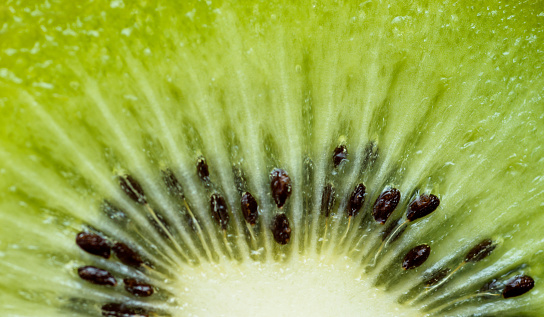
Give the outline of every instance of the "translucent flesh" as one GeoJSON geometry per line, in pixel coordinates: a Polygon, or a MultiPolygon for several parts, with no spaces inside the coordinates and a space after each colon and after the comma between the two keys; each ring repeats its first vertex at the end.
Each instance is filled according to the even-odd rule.
{"type": "MultiPolygon", "coordinates": [[[[543,120],[544,10],[538,0],[520,3],[450,2],[319,2],[245,1],[237,4],[226,1],[186,1],[167,3],[113,0],[84,3],[69,1],[9,1],[0,6],[0,266],[0,310],[9,316],[100,315],[100,304],[115,301],[127,301],[181,315],[191,300],[177,298],[183,272],[207,267],[207,261],[233,269],[259,261],[275,270],[279,263],[294,270],[308,257],[330,263],[355,262],[364,285],[378,285],[380,290],[368,289],[370,297],[381,291],[408,312],[417,309],[427,312],[478,290],[485,283],[510,272],[529,274],[535,279],[535,288],[524,296],[506,300],[480,298],[454,307],[441,314],[456,316],[480,314],[542,315],[544,242],[542,208],[544,199],[543,120]],[[149,299],[134,299],[121,288],[96,287],[77,278],[76,267],[93,264],[105,267],[119,276],[142,276],[134,269],[85,254],[74,244],[75,234],[91,225],[113,239],[129,243],[157,266],[146,274],[148,280],[164,291],[149,299]],[[386,225],[403,216],[408,204],[419,192],[438,195],[442,203],[436,212],[414,223],[379,256],[376,268],[366,268],[380,243],[381,227],[369,218],[373,201],[388,186],[401,190],[401,202],[386,225]],[[291,242],[282,248],[273,241],[269,226],[277,210],[270,195],[269,172],[277,167],[287,170],[293,182],[293,192],[284,209],[292,228],[291,242]],[[498,247],[483,261],[465,266],[442,287],[416,301],[413,291],[431,273],[443,267],[455,267],[471,247],[486,237],[498,242],[498,247]],[[214,189],[225,195],[231,217],[227,233],[228,247],[209,210],[209,191],[196,174],[196,160],[202,154],[208,162],[214,189]],[[128,173],[141,182],[151,207],[169,221],[170,237],[164,237],[148,222],[150,210],[131,201],[119,187],[117,176],[128,173]],[[234,166],[244,172],[247,188],[259,202],[259,218],[252,237],[241,213],[234,166]],[[429,243],[433,253],[421,267],[405,272],[399,267],[403,256],[415,245],[429,243]],[[364,207],[349,225],[344,206],[357,183],[365,183],[367,194],[364,207]],[[107,217],[100,207],[104,198],[122,208],[135,225],[126,230],[107,217]],[[330,220],[319,215],[322,189],[328,181],[334,184],[338,198],[330,220]],[[184,187],[185,202],[170,196],[160,176],[165,167],[171,169],[184,187]],[[332,150],[342,142],[349,151],[348,161],[335,171],[331,165],[332,150]],[[189,228],[186,204],[199,221],[200,232],[189,228]],[[376,160],[366,160],[372,144],[377,150],[376,160]]],[[[300,297],[304,301],[324,301],[320,298],[300,297]]],[[[217,308],[229,315],[229,307],[217,308]]]]}

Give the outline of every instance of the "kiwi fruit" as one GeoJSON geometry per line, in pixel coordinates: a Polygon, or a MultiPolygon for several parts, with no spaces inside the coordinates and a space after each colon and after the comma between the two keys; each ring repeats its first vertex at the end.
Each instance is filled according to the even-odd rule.
{"type": "Polygon", "coordinates": [[[125,1],[7,1],[0,5],[0,272],[0,310],[3,316],[400,316],[544,316],[544,177],[543,118],[544,10],[540,1],[303,1],[125,1]]]}

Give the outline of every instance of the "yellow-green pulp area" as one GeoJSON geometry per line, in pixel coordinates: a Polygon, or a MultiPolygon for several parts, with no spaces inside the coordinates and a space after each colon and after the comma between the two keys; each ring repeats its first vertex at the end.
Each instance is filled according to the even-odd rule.
{"type": "Polygon", "coordinates": [[[277,262],[265,263],[247,261],[240,264],[228,264],[216,265],[204,264],[193,269],[185,269],[176,283],[180,303],[179,312],[176,316],[336,316],[362,316],[407,317],[424,316],[418,310],[407,305],[400,305],[395,301],[395,297],[374,286],[369,278],[361,275],[361,268],[348,258],[339,258],[334,261],[328,261],[314,257],[301,257],[290,262],[284,263],[277,262]]]}

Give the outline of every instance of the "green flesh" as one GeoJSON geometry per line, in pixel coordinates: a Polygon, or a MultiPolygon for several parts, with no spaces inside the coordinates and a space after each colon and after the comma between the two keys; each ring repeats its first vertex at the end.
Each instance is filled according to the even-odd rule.
{"type": "Polygon", "coordinates": [[[277,269],[277,262],[295,270],[303,259],[317,259],[326,263],[353,263],[355,272],[368,285],[375,285],[403,310],[429,313],[474,292],[491,279],[527,273],[535,279],[535,289],[514,299],[480,298],[440,311],[443,316],[502,315],[541,315],[544,310],[544,244],[542,206],[544,199],[543,101],[544,15],[542,3],[496,4],[466,2],[424,3],[363,3],[247,1],[242,4],[194,1],[156,5],[141,0],[135,5],[116,1],[71,2],[11,1],[0,6],[0,272],[0,311],[10,316],[100,316],[100,306],[111,301],[129,301],[176,316],[188,315],[190,300],[177,293],[187,273],[211,263],[232,267],[257,263],[277,269]],[[147,300],[132,297],[121,288],[98,287],[77,278],[76,268],[85,265],[103,266],[118,276],[142,276],[137,270],[84,253],[74,242],[77,232],[91,228],[133,246],[156,267],[142,275],[162,290],[147,300]],[[379,255],[376,267],[367,268],[381,242],[380,231],[404,215],[408,204],[418,195],[425,193],[440,196],[440,206],[434,213],[410,224],[405,232],[379,255]],[[284,168],[293,182],[292,194],[284,208],[292,229],[290,242],[282,247],[274,241],[269,226],[278,211],[270,194],[270,170],[284,168]],[[499,246],[484,260],[464,267],[441,287],[420,297],[422,281],[439,268],[456,268],[471,247],[489,237],[499,246]],[[129,174],[141,183],[151,207],[168,222],[169,235],[163,235],[149,222],[150,210],[133,202],[119,187],[117,176],[129,174]],[[402,201],[384,226],[375,223],[370,213],[375,199],[387,187],[399,188],[402,201]],[[215,191],[222,193],[229,205],[228,246],[210,212],[209,197],[215,191]],[[240,187],[252,193],[259,203],[260,216],[251,236],[240,209],[240,187]],[[431,255],[420,268],[404,272],[399,265],[409,249],[424,243],[431,245],[431,255]],[[345,205],[354,187],[361,182],[368,188],[364,206],[348,227],[345,205]],[[338,197],[329,220],[320,215],[322,191],[326,183],[333,183],[338,197]],[[183,185],[185,201],[170,196],[160,173],[169,168],[183,185]],[[109,218],[100,207],[105,199],[122,209],[131,220],[126,226],[109,218]],[[209,164],[211,186],[206,186],[197,176],[196,161],[203,155],[209,164]],[[331,159],[334,148],[342,143],[348,148],[348,160],[335,170],[331,159]],[[201,227],[193,231],[185,202],[201,227]],[[244,185],[240,181],[237,171],[243,171],[244,185]]]}

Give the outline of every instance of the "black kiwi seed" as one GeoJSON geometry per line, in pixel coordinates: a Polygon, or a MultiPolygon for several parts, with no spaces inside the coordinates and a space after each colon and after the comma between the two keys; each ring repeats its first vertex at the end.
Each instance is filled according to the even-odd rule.
{"type": "Polygon", "coordinates": [[[128,175],[123,176],[125,177],[119,177],[120,186],[122,190],[126,193],[129,198],[136,202],[140,204],[147,204],[147,203],[143,189],[139,182],[135,180],[132,176],[128,175]]]}
{"type": "Polygon", "coordinates": [[[479,243],[470,250],[465,257],[464,262],[477,262],[482,260],[488,256],[496,247],[496,246],[491,239],[485,239],[479,243]]]}
{"type": "Polygon", "coordinates": [[[125,304],[113,303],[109,303],[102,306],[102,316],[109,317],[146,317],[150,316],[148,311],[142,308],[131,307],[125,304]]]}
{"type": "Polygon", "coordinates": [[[116,242],[112,249],[117,257],[123,264],[134,267],[140,267],[144,262],[138,253],[134,251],[127,245],[121,242],[116,242]]]}
{"type": "Polygon", "coordinates": [[[241,209],[244,217],[247,222],[252,225],[255,225],[256,222],[258,217],[258,204],[254,197],[248,192],[246,192],[242,195],[241,202],[241,209]]]}
{"type": "Polygon", "coordinates": [[[502,293],[503,298],[509,298],[519,296],[524,294],[531,290],[534,286],[534,280],[530,276],[524,275],[520,275],[522,276],[517,276],[507,282],[505,288],[502,293]]]}
{"type": "Polygon", "coordinates": [[[354,190],[353,191],[348,202],[347,208],[346,210],[347,214],[349,217],[356,216],[362,206],[364,202],[366,187],[362,184],[358,184],[354,190]]]}
{"type": "Polygon", "coordinates": [[[226,202],[224,198],[218,193],[211,194],[210,204],[212,216],[224,231],[227,227],[230,219],[226,202]]]}
{"type": "Polygon", "coordinates": [[[383,192],[376,200],[374,204],[372,213],[375,221],[381,224],[385,224],[385,223],[396,208],[400,200],[401,194],[400,196],[400,191],[394,188],[392,188],[383,192]]]}
{"type": "Polygon", "coordinates": [[[426,216],[434,211],[439,207],[440,201],[438,197],[434,195],[429,195],[423,194],[411,203],[410,202],[409,208],[407,212],[407,218],[410,222],[426,216]]]}
{"type": "Polygon", "coordinates": [[[282,208],[287,200],[291,194],[291,180],[289,176],[285,170],[277,168],[272,170],[271,175],[271,190],[272,196],[278,208],[282,208]]]}
{"type": "Polygon", "coordinates": [[[420,266],[427,260],[430,254],[431,248],[427,244],[423,244],[415,247],[408,252],[405,256],[402,265],[402,269],[407,270],[412,269],[420,266]]]}
{"type": "Polygon", "coordinates": [[[289,221],[285,214],[282,213],[275,216],[272,222],[271,228],[275,241],[280,244],[284,245],[288,243],[290,239],[291,231],[289,221]]]}
{"type": "Polygon", "coordinates": [[[339,166],[338,165],[347,159],[347,155],[348,155],[347,149],[345,145],[341,145],[337,147],[336,147],[334,151],[333,158],[332,156],[334,166],[335,168],[339,166]]]}
{"type": "Polygon", "coordinates": [[[113,275],[107,271],[93,266],[86,266],[78,268],[78,273],[79,277],[85,280],[94,284],[99,285],[116,286],[117,282],[113,275]]]}
{"type": "Polygon", "coordinates": [[[80,232],[76,237],[76,244],[83,250],[91,254],[99,256],[108,259],[111,253],[111,248],[107,240],[97,234],[90,233],[84,232],[80,232]]]}
{"type": "Polygon", "coordinates": [[[438,283],[448,276],[448,275],[451,271],[451,269],[449,268],[443,268],[433,273],[424,283],[425,285],[429,287],[434,285],[438,283]]]}
{"type": "Polygon", "coordinates": [[[201,180],[205,181],[209,180],[209,174],[210,176],[209,169],[206,159],[202,156],[200,156],[197,160],[197,172],[201,180]]]}
{"type": "Polygon", "coordinates": [[[136,296],[141,297],[148,297],[152,295],[153,295],[154,291],[153,287],[149,284],[145,283],[132,278],[128,278],[123,280],[125,290],[130,293],[136,296]]]}
{"type": "Polygon", "coordinates": [[[322,214],[326,217],[329,217],[335,202],[335,189],[332,184],[327,184],[324,188],[323,190],[321,206],[321,210],[322,214]]]}

